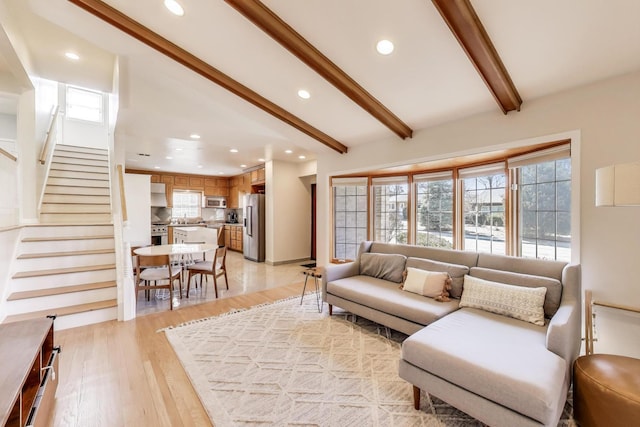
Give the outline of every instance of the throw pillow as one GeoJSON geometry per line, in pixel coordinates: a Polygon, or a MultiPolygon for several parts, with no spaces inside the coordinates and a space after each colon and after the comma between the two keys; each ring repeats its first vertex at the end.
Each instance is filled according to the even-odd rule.
{"type": "Polygon", "coordinates": [[[402,283],[403,273],[405,269],[406,259],[405,255],[395,254],[369,253],[362,253],[360,257],[360,274],[391,281],[397,283],[402,283]]]}
{"type": "Polygon", "coordinates": [[[407,267],[412,267],[430,271],[447,272],[450,276],[452,280],[450,294],[451,297],[459,299],[462,293],[464,276],[470,272],[469,267],[465,265],[451,264],[451,263],[436,261],[429,259],[413,257],[409,257],[407,260],[407,267]]]}
{"type": "Polygon", "coordinates": [[[449,301],[449,295],[448,291],[451,286],[451,278],[447,272],[434,272],[408,267],[406,271],[406,278],[401,288],[406,291],[418,294],[435,299],[438,301],[449,301]]]}
{"type": "Polygon", "coordinates": [[[544,327],[544,302],[547,289],[545,287],[531,288],[511,285],[485,280],[472,276],[466,275],[464,279],[464,287],[459,306],[476,308],[526,321],[544,327]]]}

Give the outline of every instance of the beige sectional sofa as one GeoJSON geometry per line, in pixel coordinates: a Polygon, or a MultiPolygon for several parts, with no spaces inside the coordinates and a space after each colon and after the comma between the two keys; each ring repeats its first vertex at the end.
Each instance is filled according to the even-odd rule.
{"type": "Polygon", "coordinates": [[[330,311],[336,306],[409,335],[402,345],[399,376],[413,384],[415,407],[419,407],[420,388],[491,426],[555,426],[561,416],[571,381],[571,367],[580,350],[581,300],[580,266],[559,262],[405,245],[363,242],[355,262],[328,266],[323,277],[323,298],[329,305],[330,311]],[[451,278],[450,300],[443,302],[401,289],[403,273],[408,267],[435,272],[447,272],[451,278]],[[540,301],[538,325],[521,313],[519,292],[526,294],[525,299],[540,301]],[[507,300],[507,310],[493,300],[494,290],[507,300]],[[472,290],[482,290],[479,299],[473,299],[472,290]]]}

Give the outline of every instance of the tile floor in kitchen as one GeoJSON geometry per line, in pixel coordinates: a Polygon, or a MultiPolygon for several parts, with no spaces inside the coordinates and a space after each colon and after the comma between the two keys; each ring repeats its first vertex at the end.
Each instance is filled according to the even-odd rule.
{"type": "MultiPolygon", "coordinates": [[[[304,261],[274,266],[263,262],[259,263],[244,259],[243,254],[235,251],[227,251],[226,265],[229,282],[229,291],[225,287],[224,277],[218,278],[218,298],[223,298],[245,294],[291,284],[304,282],[303,270],[307,269],[301,265],[314,261],[304,261]]],[[[189,298],[187,299],[184,291],[182,299],[175,297],[174,309],[187,306],[215,300],[212,277],[208,275],[208,280],[205,281],[205,289],[195,288],[195,281],[201,282],[199,278],[193,278],[189,298]]],[[[158,295],[151,295],[148,302],[144,291],[139,292],[137,298],[137,316],[169,310],[168,290],[158,290],[158,295]]],[[[307,291],[313,290],[313,283],[309,281],[307,291]]],[[[185,275],[185,287],[187,279],[185,275]]]]}

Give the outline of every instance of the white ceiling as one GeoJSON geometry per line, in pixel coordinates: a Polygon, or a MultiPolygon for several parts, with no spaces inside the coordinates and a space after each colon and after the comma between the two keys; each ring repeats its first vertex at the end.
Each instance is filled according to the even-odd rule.
{"type": "MultiPolygon", "coordinates": [[[[114,61],[118,60],[120,108],[115,137],[126,144],[126,167],[152,170],[156,165],[165,171],[234,175],[242,172],[241,163],[250,167],[259,163],[259,158],[298,161],[298,154],[310,159],[333,150],[194,73],[65,0],[0,0],[18,26],[32,58],[33,72],[41,77],[108,91],[112,91],[114,61]],[[65,50],[75,50],[82,58],[75,64],[63,59],[65,50]],[[195,142],[188,136],[196,132],[203,137],[195,142]]],[[[501,111],[430,0],[263,0],[266,5],[414,130],[486,111],[501,111]],[[396,50],[386,57],[375,53],[375,43],[385,37],[395,42],[396,50]]],[[[399,138],[222,0],[180,0],[186,11],[182,18],[169,14],[161,0],[109,0],[105,2],[349,147],[374,140],[399,138]],[[310,100],[301,100],[295,93],[303,87],[313,94],[310,100]]],[[[473,5],[524,102],[521,111],[507,115],[526,114],[527,102],[551,93],[640,69],[640,2],[633,0],[540,0],[535,2],[520,0],[473,1],[473,5]]]]}

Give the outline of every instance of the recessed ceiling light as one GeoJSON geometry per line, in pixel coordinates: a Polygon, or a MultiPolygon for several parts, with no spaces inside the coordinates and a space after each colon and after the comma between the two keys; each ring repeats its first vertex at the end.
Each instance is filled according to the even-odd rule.
{"type": "Polygon", "coordinates": [[[65,57],[71,60],[72,60],[76,61],[80,59],[79,55],[73,52],[66,52],[65,55],[65,57]]]}
{"type": "Polygon", "coordinates": [[[171,156],[168,156],[164,157],[168,160],[170,160],[174,158],[171,156]]]}
{"type": "Polygon", "coordinates": [[[241,164],[240,166],[241,168],[245,168],[248,166],[245,164],[241,164]]]}
{"type": "Polygon", "coordinates": [[[297,93],[299,97],[303,99],[309,99],[311,95],[310,94],[307,90],[301,89],[297,93]]]}
{"type": "Polygon", "coordinates": [[[218,172],[218,174],[222,175],[225,173],[223,172],[218,172]]]}
{"type": "Polygon", "coordinates": [[[259,158],[258,161],[261,162],[265,162],[265,159],[263,158],[259,158]]]}
{"type": "Polygon", "coordinates": [[[228,150],[232,153],[238,153],[238,149],[233,148],[233,149],[228,150]]]}
{"type": "Polygon", "coordinates": [[[182,6],[175,0],[164,0],[164,4],[165,6],[169,11],[175,15],[179,16],[183,16],[184,14],[184,10],[182,6]]]}
{"type": "Polygon", "coordinates": [[[303,155],[301,155],[297,157],[302,160],[307,158],[303,155]]]}
{"type": "Polygon", "coordinates": [[[199,165],[196,167],[200,168],[203,168],[203,165],[199,165]]]}
{"type": "Polygon", "coordinates": [[[184,151],[182,150],[184,149],[179,147],[174,150],[176,151],[184,151]]]}
{"type": "Polygon", "coordinates": [[[287,149],[289,150],[285,150],[285,153],[288,154],[290,154],[294,151],[287,149]]]}
{"type": "Polygon", "coordinates": [[[392,42],[388,40],[381,40],[376,44],[376,49],[380,54],[384,55],[388,55],[392,53],[394,49],[394,46],[392,42]]]}
{"type": "Polygon", "coordinates": [[[158,166],[154,166],[154,169],[160,169],[160,167],[158,166]]]}
{"type": "Polygon", "coordinates": [[[191,133],[190,138],[195,139],[199,139],[202,137],[198,134],[194,134],[196,133],[192,134],[191,133]]]}

